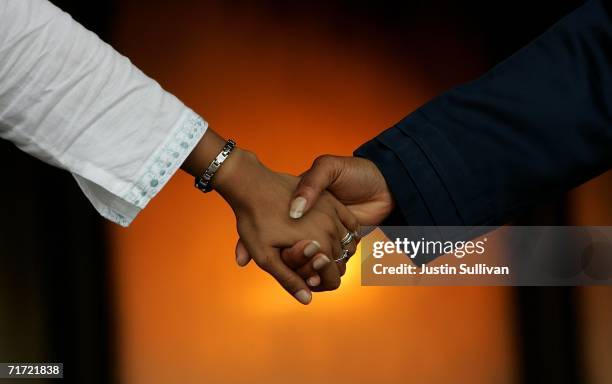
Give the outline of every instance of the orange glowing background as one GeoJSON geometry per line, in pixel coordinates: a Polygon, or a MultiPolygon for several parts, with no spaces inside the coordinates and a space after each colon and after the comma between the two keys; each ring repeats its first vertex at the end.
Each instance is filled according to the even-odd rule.
{"type": "MultiPolygon", "coordinates": [[[[237,238],[232,210],[216,195],[196,192],[189,177],[179,173],[127,230],[111,227],[118,302],[119,343],[122,381],[132,384],[183,383],[451,383],[513,383],[518,379],[510,288],[360,287],[358,262],[351,262],[340,291],[316,295],[311,306],[300,306],[255,265],[242,270],[234,263],[233,248],[237,238]]],[[[337,26],[323,17],[306,16],[287,19],[247,2],[146,2],[122,0],[117,5],[114,45],[152,77],[207,119],[219,133],[258,153],[265,164],[276,170],[299,174],[319,153],[349,154],[360,145],[419,106],[449,83],[427,74],[423,66],[395,59],[392,47],[376,37],[354,39],[335,33],[337,26]]],[[[453,68],[458,60],[475,74],[484,69],[477,59],[477,43],[461,45],[441,39],[436,44],[452,47],[453,68]]]]}

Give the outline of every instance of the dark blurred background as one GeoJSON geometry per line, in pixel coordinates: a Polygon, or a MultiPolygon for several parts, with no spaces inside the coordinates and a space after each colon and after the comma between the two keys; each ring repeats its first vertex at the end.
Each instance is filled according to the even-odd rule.
{"type": "MultiPolygon", "coordinates": [[[[0,195],[5,218],[0,235],[0,362],[63,361],[66,382],[90,383],[239,382],[327,382],[432,383],[452,381],[458,383],[612,383],[609,363],[612,352],[612,291],[606,288],[438,288],[434,287],[366,288],[358,286],[358,265],[351,265],[348,280],[339,292],[315,297],[313,308],[297,308],[288,304],[283,292],[256,270],[237,271],[232,264],[233,220],[226,206],[215,196],[203,201],[183,174],[176,177],[129,229],[120,229],[99,219],[69,174],[30,159],[7,142],[0,142],[0,163],[7,165],[0,195]],[[219,217],[219,229],[211,230],[190,214],[194,209],[204,217],[219,217]]],[[[582,2],[576,1],[539,2],[527,1],[220,1],[57,0],[52,1],[112,45],[213,124],[223,134],[237,138],[240,144],[254,150],[273,168],[298,173],[320,152],[345,154],[447,88],[475,78],[529,42],[582,2]],[[289,149],[278,149],[280,139],[294,144],[289,149]]],[[[553,196],[517,221],[524,225],[612,225],[612,178],[607,174],[564,196],[553,196]]]]}

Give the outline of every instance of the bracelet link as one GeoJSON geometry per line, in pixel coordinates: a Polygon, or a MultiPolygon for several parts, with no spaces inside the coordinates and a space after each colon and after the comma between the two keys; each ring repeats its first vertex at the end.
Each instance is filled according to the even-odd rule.
{"type": "Polygon", "coordinates": [[[211,182],[213,177],[218,170],[229,156],[236,146],[235,140],[228,139],[221,151],[216,157],[210,164],[206,170],[199,176],[195,177],[195,187],[205,193],[210,192],[212,188],[211,182]]]}

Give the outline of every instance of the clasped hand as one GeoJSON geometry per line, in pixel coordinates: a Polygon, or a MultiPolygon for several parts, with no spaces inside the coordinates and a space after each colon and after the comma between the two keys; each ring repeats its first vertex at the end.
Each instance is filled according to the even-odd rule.
{"type": "Polygon", "coordinates": [[[273,172],[262,164],[252,153],[241,150],[233,154],[234,159],[215,183],[217,191],[228,201],[236,216],[238,233],[240,237],[236,249],[236,259],[239,265],[246,266],[251,259],[262,269],[274,277],[283,288],[304,305],[312,301],[312,291],[324,291],[338,289],[346,269],[345,251],[350,257],[357,248],[359,225],[376,225],[388,215],[393,207],[393,200],[382,175],[373,163],[361,158],[324,156],[315,160],[312,167],[299,178],[294,176],[273,172]],[[342,241],[350,233],[354,239],[343,246],[342,241]]]}

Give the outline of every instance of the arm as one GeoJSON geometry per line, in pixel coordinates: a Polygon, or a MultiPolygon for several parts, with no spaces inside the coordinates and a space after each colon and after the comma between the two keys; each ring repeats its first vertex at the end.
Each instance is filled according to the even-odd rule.
{"type": "Polygon", "coordinates": [[[612,26],[609,12],[600,0],[587,3],[559,22],[539,38],[476,81],[453,89],[430,102],[392,128],[357,150],[355,154],[372,160],[383,173],[398,203],[396,222],[420,225],[480,225],[501,224],[521,209],[538,201],[547,195],[566,191],[609,169],[612,157],[612,58],[609,51],[612,41],[612,26]]]}
{"type": "MultiPolygon", "coordinates": [[[[46,0],[0,0],[0,137],[9,140],[26,152],[72,173],[80,186],[97,210],[105,217],[126,227],[181,166],[192,175],[202,172],[223,146],[224,140],[207,126],[205,121],[134,66],[128,60],[46,0]]],[[[291,177],[273,172],[260,163],[252,153],[238,149],[233,153],[214,178],[213,186],[233,208],[244,243],[258,265],[275,277],[284,288],[304,305],[311,301],[311,293],[302,278],[283,263],[279,256],[280,250],[304,239],[316,240],[320,251],[328,255],[326,266],[339,280],[337,266],[329,261],[340,253],[339,240],[346,231],[338,215],[339,203],[329,200],[319,205],[305,223],[292,222],[283,212],[298,181],[291,177]]]]}
{"type": "Polygon", "coordinates": [[[612,163],[612,57],[609,50],[612,45],[612,28],[609,10],[598,0],[587,3],[559,22],[539,38],[474,82],[453,89],[441,95],[354,152],[362,161],[333,158],[317,163],[307,172],[294,196],[306,198],[306,212],[321,190],[327,188],[343,202],[373,202],[369,196],[356,196],[348,188],[358,180],[371,180],[369,190],[388,191],[381,209],[371,211],[365,219],[378,224],[385,216],[387,225],[494,225],[503,223],[521,209],[552,193],[563,192],[609,169],[612,163]],[[343,194],[348,194],[352,200],[343,199],[343,194]],[[394,200],[395,208],[389,209],[394,200]]]}
{"type": "Polygon", "coordinates": [[[105,217],[126,227],[172,176],[206,131],[207,123],[116,51],[55,6],[45,0],[1,0],[0,6],[0,137],[11,141],[22,150],[48,163],[70,171],[95,208],[105,217]]]}

